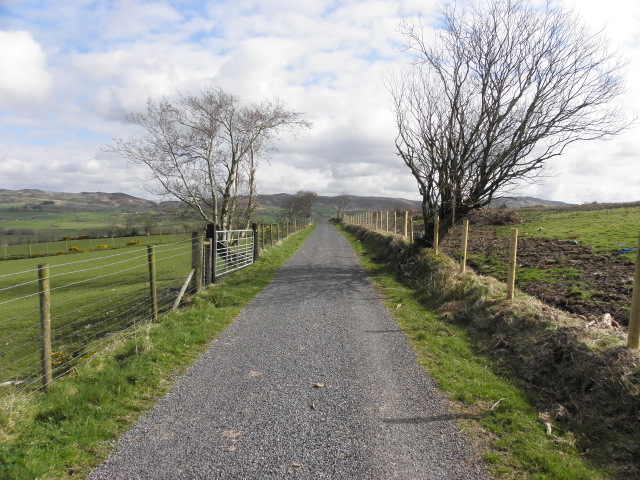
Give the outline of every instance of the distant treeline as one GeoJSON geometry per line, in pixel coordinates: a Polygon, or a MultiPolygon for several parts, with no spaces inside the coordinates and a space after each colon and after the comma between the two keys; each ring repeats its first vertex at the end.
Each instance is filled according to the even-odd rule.
{"type": "Polygon", "coordinates": [[[4,211],[17,213],[31,211],[39,211],[47,209],[48,210],[54,208],[58,211],[62,206],[57,206],[55,201],[44,201],[39,203],[28,203],[24,205],[18,206],[12,206],[3,208],[4,211]]]}
{"type": "Polygon", "coordinates": [[[0,235],[35,235],[35,231],[30,229],[6,229],[0,228],[0,235]]]}

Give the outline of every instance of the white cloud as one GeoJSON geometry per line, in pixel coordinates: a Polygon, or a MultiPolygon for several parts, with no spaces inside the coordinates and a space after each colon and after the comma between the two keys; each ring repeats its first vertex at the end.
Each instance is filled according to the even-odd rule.
{"type": "Polygon", "coordinates": [[[45,55],[41,47],[27,31],[0,31],[0,82],[0,109],[17,109],[22,108],[30,110],[39,108],[51,93],[52,79],[47,70],[45,55]]]}
{"type": "MultiPolygon", "coordinates": [[[[435,10],[435,0],[307,0],[293,3],[280,0],[220,0],[213,2],[182,0],[119,0],[112,2],[76,0],[47,4],[34,0],[6,1],[5,31],[0,33],[0,110],[0,145],[0,188],[36,188],[78,191],[95,189],[143,195],[130,167],[123,160],[99,151],[113,137],[126,137],[133,131],[123,118],[125,113],[143,110],[147,98],[181,90],[196,92],[206,83],[218,86],[249,101],[278,96],[292,109],[303,112],[316,126],[297,140],[283,137],[269,167],[265,162],[259,172],[261,192],[269,193],[307,189],[323,194],[350,194],[416,197],[416,184],[394,150],[395,128],[382,75],[390,65],[403,63],[402,56],[393,46],[402,42],[395,31],[400,17],[423,11],[427,25],[435,10]]],[[[555,163],[558,176],[546,180],[544,184],[522,188],[522,193],[573,202],[639,199],[640,174],[636,174],[635,159],[640,152],[640,144],[631,133],[613,141],[574,145],[555,163]]],[[[640,97],[640,45],[638,34],[640,3],[630,0],[612,0],[608,3],[574,0],[576,7],[595,28],[605,27],[615,46],[619,44],[631,61],[628,74],[630,93],[626,104],[637,107],[640,97]]]]}

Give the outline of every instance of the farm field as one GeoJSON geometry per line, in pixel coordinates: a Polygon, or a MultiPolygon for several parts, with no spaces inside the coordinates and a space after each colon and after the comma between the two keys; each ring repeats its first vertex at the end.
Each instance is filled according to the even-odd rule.
{"type": "MultiPolygon", "coordinates": [[[[608,208],[584,206],[553,209],[526,209],[518,210],[523,223],[501,226],[471,224],[469,236],[469,265],[479,273],[493,276],[502,281],[506,280],[510,230],[517,227],[519,231],[516,287],[522,291],[532,295],[553,306],[583,317],[588,321],[600,319],[608,312],[619,325],[627,325],[633,285],[635,250],[640,232],[640,205],[634,204],[622,205],[608,208]]],[[[454,232],[443,242],[443,248],[456,256],[459,251],[459,232],[454,232]]]]}
{"type": "MultiPolygon", "coordinates": [[[[157,245],[190,239],[191,233],[186,234],[144,235],[129,237],[93,238],[82,238],[74,237],[64,240],[15,245],[5,245],[0,250],[0,259],[4,260],[53,255],[58,255],[76,252],[83,252],[95,250],[105,250],[116,249],[133,245],[157,245]]],[[[0,267],[0,271],[10,267],[3,264],[0,267]]]]}
{"type": "MultiPolygon", "coordinates": [[[[38,372],[40,349],[40,308],[38,290],[38,265],[45,263],[49,266],[51,306],[51,320],[54,366],[60,367],[58,374],[64,373],[65,365],[72,360],[80,357],[116,332],[150,317],[149,284],[149,266],[146,246],[134,245],[117,249],[1,262],[0,287],[0,303],[2,310],[0,321],[0,383],[8,380],[21,381],[31,378],[38,372]]],[[[177,292],[191,268],[191,240],[177,239],[172,243],[166,242],[155,249],[156,278],[160,308],[164,310],[171,306],[177,292]]]]}

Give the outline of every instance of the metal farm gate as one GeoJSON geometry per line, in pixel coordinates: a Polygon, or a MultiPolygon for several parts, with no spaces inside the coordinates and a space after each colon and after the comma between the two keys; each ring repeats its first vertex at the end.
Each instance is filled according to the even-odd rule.
{"type": "Polygon", "coordinates": [[[245,230],[220,230],[214,225],[208,225],[206,233],[207,239],[205,257],[205,275],[209,283],[215,283],[217,278],[250,265],[254,262],[257,257],[257,228],[245,230]]]}

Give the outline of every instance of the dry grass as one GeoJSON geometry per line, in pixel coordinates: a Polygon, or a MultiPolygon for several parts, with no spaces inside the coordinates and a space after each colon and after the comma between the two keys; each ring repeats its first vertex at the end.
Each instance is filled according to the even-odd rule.
{"type": "Polygon", "coordinates": [[[514,301],[505,300],[507,286],[490,277],[483,277],[471,272],[460,275],[457,263],[444,255],[434,255],[431,249],[416,250],[397,236],[390,236],[351,226],[350,231],[369,246],[375,246],[377,259],[392,265],[413,288],[423,291],[429,298],[432,306],[440,311],[451,323],[464,325],[474,332],[475,348],[493,357],[505,375],[514,377],[532,399],[541,415],[541,422],[563,432],[565,438],[575,438],[576,445],[588,460],[611,472],[614,478],[640,478],[640,353],[626,348],[623,331],[596,326],[585,327],[584,320],[552,308],[529,296],[518,293],[514,301]]]}

